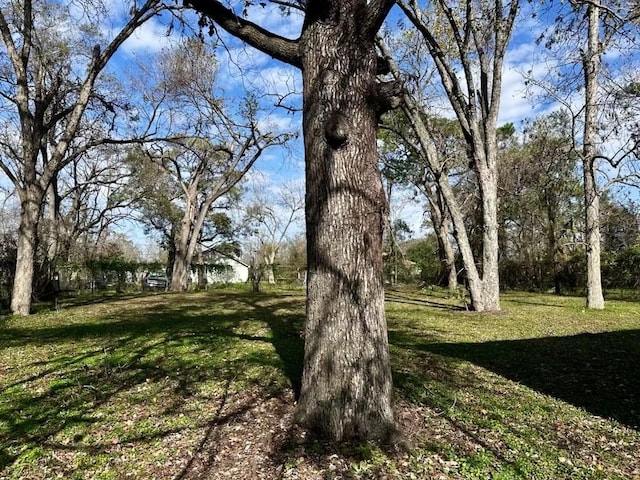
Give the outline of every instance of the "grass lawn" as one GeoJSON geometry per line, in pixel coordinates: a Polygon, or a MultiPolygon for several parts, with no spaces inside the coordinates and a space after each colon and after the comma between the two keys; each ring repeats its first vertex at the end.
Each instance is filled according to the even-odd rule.
{"type": "Polygon", "coordinates": [[[28,318],[0,318],[0,479],[397,479],[640,479],[640,303],[610,300],[604,312],[583,311],[583,299],[539,294],[505,293],[502,314],[472,314],[438,293],[395,288],[387,292],[387,312],[397,399],[397,416],[411,450],[397,451],[366,444],[333,445],[317,441],[291,423],[296,391],[300,381],[303,346],[304,292],[300,290],[255,294],[231,290],[183,294],[161,294],[66,302],[59,311],[43,311],[28,318]]]}

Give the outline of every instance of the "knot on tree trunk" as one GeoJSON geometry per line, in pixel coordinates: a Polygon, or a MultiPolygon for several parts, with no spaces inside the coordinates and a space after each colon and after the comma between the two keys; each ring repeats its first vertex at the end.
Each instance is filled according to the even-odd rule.
{"type": "Polygon", "coordinates": [[[383,57],[379,56],[376,59],[376,74],[379,75],[386,75],[390,73],[391,73],[391,66],[389,60],[383,57]]]}
{"type": "Polygon", "coordinates": [[[347,143],[348,133],[348,124],[346,116],[340,112],[333,112],[326,121],[324,129],[325,138],[330,147],[334,149],[337,149],[343,146],[347,143]]]}
{"type": "Polygon", "coordinates": [[[402,106],[404,89],[403,85],[400,81],[392,80],[393,81],[381,82],[376,83],[373,90],[372,99],[377,115],[380,116],[389,111],[402,106]]]}

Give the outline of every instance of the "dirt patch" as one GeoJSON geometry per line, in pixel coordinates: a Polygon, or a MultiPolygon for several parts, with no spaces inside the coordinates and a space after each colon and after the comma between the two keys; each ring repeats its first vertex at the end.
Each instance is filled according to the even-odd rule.
{"type": "MultiPolygon", "coordinates": [[[[404,450],[402,446],[383,447],[384,453],[376,447],[351,444],[335,445],[310,438],[306,432],[292,422],[295,405],[291,392],[283,395],[266,399],[250,394],[221,410],[219,418],[211,422],[198,448],[188,460],[182,459],[185,466],[176,479],[186,480],[205,479],[211,480],[234,479],[254,480],[289,479],[313,480],[362,478],[379,479],[404,478],[404,474],[416,469],[411,453],[404,450]]],[[[411,445],[428,435],[434,439],[454,443],[464,450],[475,450],[481,448],[455,429],[444,419],[432,412],[402,402],[397,405],[398,422],[407,445],[411,445]]],[[[452,465],[435,453],[421,456],[424,479],[450,479],[463,478],[450,471],[452,465]]]]}

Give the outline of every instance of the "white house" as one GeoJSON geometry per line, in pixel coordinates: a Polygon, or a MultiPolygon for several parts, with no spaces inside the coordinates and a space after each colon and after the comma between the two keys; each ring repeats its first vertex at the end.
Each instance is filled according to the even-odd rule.
{"type": "Polygon", "coordinates": [[[214,248],[212,248],[202,252],[192,265],[191,278],[191,283],[204,287],[208,284],[231,283],[242,283],[247,281],[249,277],[249,266],[236,258],[219,251],[214,248]]]}

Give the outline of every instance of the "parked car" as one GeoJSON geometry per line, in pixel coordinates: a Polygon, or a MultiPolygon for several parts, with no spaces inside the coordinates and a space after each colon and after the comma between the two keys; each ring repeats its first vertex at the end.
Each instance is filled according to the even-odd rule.
{"type": "Polygon", "coordinates": [[[144,290],[165,290],[167,286],[167,279],[165,273],[149,273],[144,280],[144,290]]]}

